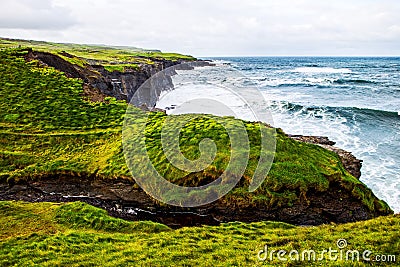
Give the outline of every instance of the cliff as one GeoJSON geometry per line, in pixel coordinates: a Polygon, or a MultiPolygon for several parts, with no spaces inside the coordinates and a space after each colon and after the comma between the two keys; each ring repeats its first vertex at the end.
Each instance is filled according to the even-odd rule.
{"type": "MultiPolygon", "coordinates": [[[[90,60],[91,64],[87,64],[83,67],[71,63],[57,55],[51,53],[35,51],[29,48],[24,60],[28,61],[37,60],[44,66],[52,67],[60,71],[65,73],[67,77],[80,79],[84,82],[83,86],[84,90],[84,96],[93,101],[104,101],[105,97],[113,97],[119,100],[123,100],[129,102],[139,87],[154,74],[169,67],[187,62],[186,60],[178,60],[174,61],[163,59],[152,58],[151,64],[139,64],[133,68],[128,68],[122,72],[117,70],[109,71],[96,60],[90,60]]],[[[171,77],[165,74],[164,79],[158,79],[160,83],[159,87],[163,90],[167,90],[173,88],[171,77]]],[[[74,58],[71,54],[63,52],[62,55],[69,58],[74,58]]],[[[121,62],[115,65],[126,64],[132,64],[132,62],[121,62]]]]}
{"type": "MultiPolygon", "coordinates": [[[[260,130],[269,126],[259,123],[244,122],[251,141],[251,158],[247,171],[233,191],[216,202],[200,208],[188,209],[166,206],[156,202],[142,191],[131,178],[122,153],[121,128],[128,101],[142,83],[154,73],[167,67],[193,59],[131,56],[115,65],[110,59],[121,55],[121,51],[108,52],[106,59],[98,59],[79,57],[71,51],[36,51],[32,49],[6,49],[1,52],[1,72],[0,85],[2,97],[0,120],[0,161],[0,200],[46,201],[65,202],[80,200],[106,209],[114,216],[131,219],[150,219],[174,226],[180,225],[214,224],[230,221],[243,221],[276,220],[302,225],[313,225],[334,222],[341,223],[368,219],[393,213],[385,202],[380,200],[359,180],[360,162],[345,151],[332,147],[332,143],[324,138],[312,137],[288,136],[279,129],[277,135],[277,149],[274,162],[266,180],[258,190],[251,193],[247,191],[249,177],[259,156],[257,149],[260,130]],[[112,100],[110,96],[123,101],[112,100]]],[[[218,147],[222,149],[215,163],[206,171],[180,177],[180,173],[159,153],[162,149],[159,139],[162,123],[167,115],[161,112],[152,112],[149,121],[148,138],[153,141],[148,144],[149,157],[156,161],[160,170],[168,170],[168,179],[182,185],[191,186],[201,185],[219,176],[223,169],[223,163],[230,155],[229,137],[210,119],[197,120],[182,129],[186,134],[182,136],[181,150],[190,153],[198,153],[198,141],[207,138],[215,139],[218,147]],[[202,128],[203,132],[196,132],[195,128],[202,128]]],[[[171,78],[166,75],[159,87],[166,90],[171,87],[171,78]]],[[[236,123],[236,119],[225,117],[226,123],[236,123]]],[[[172,120],[179,121],[182,117],[173,115],[172,120]]],[[[156,96],[145,96],[154,102],[156,96]]],[[[89,55],[96,53],[84,52],[89,55]]]]}

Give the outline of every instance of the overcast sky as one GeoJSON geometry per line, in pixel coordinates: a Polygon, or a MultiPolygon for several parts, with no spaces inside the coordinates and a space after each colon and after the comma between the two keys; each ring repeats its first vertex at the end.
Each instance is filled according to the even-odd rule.
{"type": "Polygon", "coordinates": [[[205,56],[315,55],[393,55],[400,56],[400,1],[394,0],[257,0],[80,0],[0,0],[0,36],[5,37],[67,42],[137,46],[190,54],[198,57],[205,56]]]}

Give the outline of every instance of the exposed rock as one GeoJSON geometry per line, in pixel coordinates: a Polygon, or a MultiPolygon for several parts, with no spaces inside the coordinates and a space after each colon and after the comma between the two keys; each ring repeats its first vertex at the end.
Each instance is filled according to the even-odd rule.
{"type": "Polygon", "coordinates": [[[368,208],[361,204],[359,200],[354,198],[349,192],[345,190],[338,184],[332,183],[326,192],[307,192],[307,200],[298,201],[291,206],[280,207],[271,210],[261,207],[238,209],[217,204],[212,207],[210,212],[215,215],[215,218],[222,221],[239,221],[250,222],[270,220],[275,221],[280,221],[296,225],[316,225],[334,223],[345,223],[371,219],[376,216],[385,215],[378,212],[371,213],[368,208]]]}
{"type": "Polygon", "coordinates": [[[176,228],[187,226],[216,225],[220,223],[213,215],[203,211],[183,209],[172,207],[162,207],[155,204],[152,198],[139,188],[132,182],[124,180],[104,180],[87,177],[83,179],[75,177],[63,176],[63,177],[44,179],[37,181],[24,182],[20,184],[9,185],[4,183],[0,183],[0,200],[14,200],[32,202],[68,202],[81,201],[108,211],[109,215],[128,220],[150,220],[165,224],[171,227],[176,228]]]}
{"type": "Polygon", "coordinates": [[[98,89],[87,83],[86,82],[83,86],[83,95],[84,99],[89,101],[96,102],[105,102],[105,100],[106,96],[98,89]]]}
{"type": "MultiPolygon", "coordinates": [[[[32,49],[28,49],[28,52],[24,59],[28,61],[37,60],[41,63],[45,65],[50,66],[65,73],[68,77],[75,78],[80,78],[86,81],[85,77],[91,75],[95,75],[88,70],[86,70],[76,65],[74,65],[66,61],[62,58],[58,56],[51,53],[45,52],[41,52],[33,51],[32,49]]],[[[64,54],[68,54],[65,51],[64,54]]]]}
{"type": "Polygon", "coordinates": [[[336,143],[330,140],[329,139],[328,137],[318,136],[312,136],[294,135],[287,135],[290,137],[296,140],[308,143],[332,146],[336,144],[336,143]]]}

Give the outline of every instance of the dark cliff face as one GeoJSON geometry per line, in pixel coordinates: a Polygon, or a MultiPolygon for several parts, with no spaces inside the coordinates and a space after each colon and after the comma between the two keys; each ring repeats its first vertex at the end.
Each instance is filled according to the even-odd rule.
{"type": "MultiPolygon", "coordinates": [[[[91,66],[102,75],[93,79],[94,78],[89,78],[89,83],[106,95],[114,97],[119,100],[125,100],[130,102],[137,90],[144,82],[157,73],[173,66],[185,63],[182,61],[155,60],[153,64],[145,64],[141,65],[138,70],[132,70],[125,72],[114,71],[112,72],[107,71],[103,66],[91,66]]],[[[159,88],[159,92],[172,89],[173,87],[171,76],[175,73],[159,73],[157,81],[159,83],[152,86],[159,88]]],[[[150,101],[154,106],[157,99],[158,95],[150,95],[150,91],[149,93],[150,101]]]]}
{"type": "MultiPolygon", "coordinates": [[[[70,78],[79,78],[83,80],[84,84],[84,91],[86,96],[93,101],[100,101],[109,96],[114,97],[118,100],[123,100],[130,102],[137,90],[144,82],[157,73],[173,66],[180,66],[176,68],[192,68],[189,63],[183,60],[172,61],[163,59],[156,59],[152,58],[153,64],[140,64],[137,70],[132,69],[125,72],[114,71],[112,72],[107,71],[102,65],[95,64],[91,65],[87,65],[83,67],[73,64],[54,54],[29,50],[25,58],[27,61],[38,60],[41,64],[49,66],[63,72],[70,78]]],[[[171,76],[175,74],[173,70],[171,71],[159,74],[153,87],[158,89],[156,92],[144,92],[142,97],[149,107],[153,107],[161,91],[165,90],[169,90],[173,88],[172,80],[171,76]]],[[[73,57],[65,52],[61,55],[68,57],[73,57]]]]}

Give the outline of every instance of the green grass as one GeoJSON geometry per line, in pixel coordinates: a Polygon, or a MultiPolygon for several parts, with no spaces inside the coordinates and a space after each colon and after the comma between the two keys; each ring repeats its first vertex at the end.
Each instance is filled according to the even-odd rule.
{"type": "Polygon", "coordinates": [[[0,176],[4,179],[15,177],[37,177],[53,173],[74,173],[79,174],[105,171],[109,167],[106,161],[121,149],[120,133],[126,106],[125,102],[108,99],[108,103],[94,103],[82,100],[82,84],[81,80],[67,78],[61,73],[51,68],[38,68],[35,63],[25,63],[16,50],[1,51],[0,64],[0,96],[2,100],[0,104],[0,156],[2,160],[0,166],[0,176]],[[94,160],[93,155],[99,155],[94,160]]]}
{"type": "Polygon", "coordinates": [[[118,64],[116,65],[104,65],[104,67],[107,71],[111,72],[116,71],[122,72],[126,72],[130,70],[137,70],[139,67],[139,65],[135,64],[118,64]]]}
{"type": "Polygon", "coordinates": [[[88,64],[96,63],[97,64],[107,65],[106,69],[111,71],[115,70],[122,71],[126,68],[137,68],[139,64],[152,64],[156,60],[169,60],[173,61],[182,60],[196,60],[193,57],[176,53],[165,53],[154,50],[148,50],[132,47],[107,46],[101,45],[91,45],[77,44],[57,43],[28,40],[20,40],[0,38],[0,49],[11,48],[28,47],[32,48],[36,51],[46,52],[50,52],[59,56],[71,63],[83,67],[88,64]],[[67,57],[65,53],[70,54],[67,57]],[[119,67],[115,66],[117,65],[122,65],[119,67]]]}
{"type": "Polygon", "coordinates": [[[175,266],[349,266],[371,266],[368,262],[330,261],[325,253],[324,260],[315,262],[309,261],[304,262],[296,261],[282,262],[274,255],[272,260],[260,261],[256,254],[267,245],[269,250],[313,250],[319,253],[325,249],[337,249],[336,243],[337,239],[346,239],[348,244],[347,249],[363,251],[369,249],[374,255],[396,255],[398,261],[400,246],[400,219],[398,215],[378,218],[373,220],[339,225],[332,224],[315,227],[296,227],[288,224],[275,222],[241,223],[235,222],[214,226],[195,227],[172,230],[165,226],[150,222],[129,222],[109,217],[104,211],[79,202],[66,204],[39,203],[31,204],[20,202],[0,202],[0,266],[175,266]]]}
{"type": "MultiPolygon", "coordinates": [[[[0,78],[0,87],[1,85],[0,97],[2,101],[0,105],[1,110],[0,123],[16,130],[33,132],[32,130],[43,132],[58,130],[81,130],[97,128],[108,128],[120,125],[125,111],[126,104],[122,102],[113,102],[107,105],[103,103],[94,103],[82,101],[82,81],[77,79],[70,79],[55,69],[49,68],[41,68],[36,65],[36,61],[26,64],[23,58],[12,55],[19,52],[13,50],[1,51],[0,66],[0,71],[2,74],[0,78]]],[[[20,52],[18,55],[27,52],[20,52]]]]}

